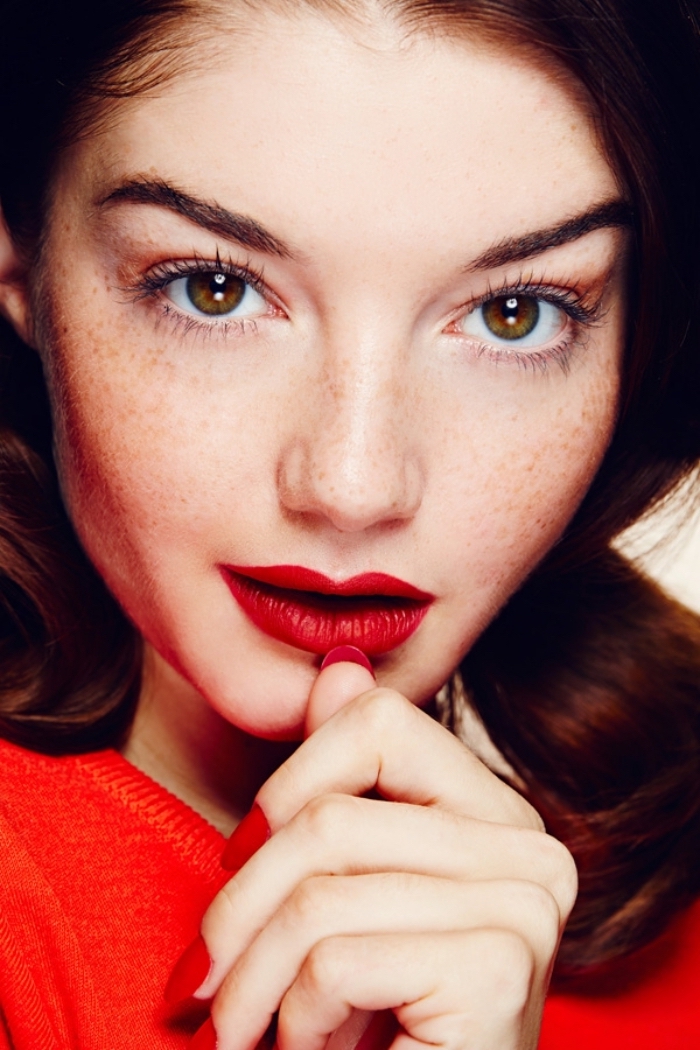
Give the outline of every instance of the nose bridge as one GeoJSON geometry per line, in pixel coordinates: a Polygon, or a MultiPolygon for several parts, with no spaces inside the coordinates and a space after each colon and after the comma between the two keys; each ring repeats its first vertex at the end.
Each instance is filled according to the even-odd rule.
{"type": "Polygon", "coordinates": [[[376,317],[371,326],[356,318],[352,319],[336,317],[326,324],[321,336],[322,346],[315,356],[318,365],[309,414],[301,423],[281,465],[281,496],[288,509],[324,516],[342,531],[352,531],[412,517],[420,503],[422,484],[416,445],[408,425],[412,392],[406,366],[408,336],[403,337],[376,317]]]}

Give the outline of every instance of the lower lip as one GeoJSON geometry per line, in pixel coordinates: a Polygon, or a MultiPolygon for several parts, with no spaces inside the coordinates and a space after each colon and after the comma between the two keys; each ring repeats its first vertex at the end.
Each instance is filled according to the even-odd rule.
{"type": "Polygon", "coordinates": [[[342,597],[273,586],[223,568],[222,573],[235,599],[251,621],[267,635],[298,648],[321,655],[340,645],[354,645],[370,656],[379,656],[401,645],[418,629],[430,606],[430,600],[420,601],[394,596],[370,596],[342,597]]]}

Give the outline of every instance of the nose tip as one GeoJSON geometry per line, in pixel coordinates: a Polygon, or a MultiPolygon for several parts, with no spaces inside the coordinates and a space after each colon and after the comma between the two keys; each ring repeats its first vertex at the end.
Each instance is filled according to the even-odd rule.
{"type": "Polygon", "coordinates": [[[408,450],[400,448],[396,434],[380,441],[366,433],[359,438],[346,434],[316,434],[312,441],[297,440],[287,450],[281,461],[278,480],[280,502],[288,512],[326,519],[339,532],[358,532],[382,525],[391,525],[413,518],[421,503],[423,486],[421,472],[416,459],[408,450]]]}

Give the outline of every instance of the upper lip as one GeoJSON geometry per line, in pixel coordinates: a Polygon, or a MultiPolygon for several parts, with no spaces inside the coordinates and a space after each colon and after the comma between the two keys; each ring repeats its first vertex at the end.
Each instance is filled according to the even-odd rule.
{"type": "Polygon", "coordinates": [[[295,565],[253,566],[225,565],[226,570],[274,587],[322,594],[332,596],[357,597],[361,596],[388,597],[399,597],[424,602],[434,600],[433,595],[397,578],[381,572],[369,572],[353,576],[344,580],[336,581],[318,571],[295,565]]]}

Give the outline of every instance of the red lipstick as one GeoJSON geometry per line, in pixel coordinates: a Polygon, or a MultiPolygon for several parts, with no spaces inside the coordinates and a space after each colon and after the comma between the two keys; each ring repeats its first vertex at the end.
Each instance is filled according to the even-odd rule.
{"type": "Polygon", "coordinates": [[[416,631],[426,614],[434,596],[394,577],[381,573],[367,573],[337,582],[318,572],[298,566],[274,566],[256,567],[227,565],[220,568],[236,600],[251,621],[266,634],[296,647],[318,654],[324,654],[339,645],[354,645],[372,657],[388,652],[404,642],[416,631]]]}

